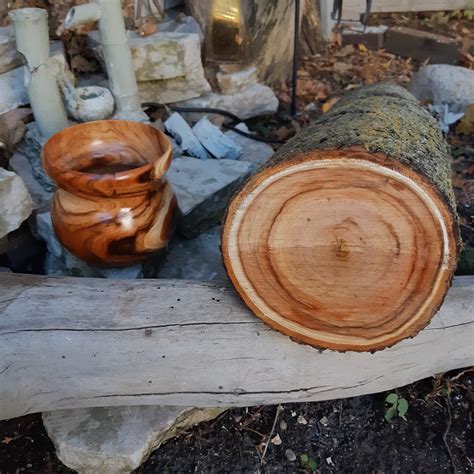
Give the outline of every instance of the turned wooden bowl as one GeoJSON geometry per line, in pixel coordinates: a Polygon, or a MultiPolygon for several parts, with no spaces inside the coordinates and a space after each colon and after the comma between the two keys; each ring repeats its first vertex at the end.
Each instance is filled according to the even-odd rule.
{"type": "Polygon", "coordinates": [[[63,130],[51,137],[44,146],[42,153],[42,163],[48,175],[56,182],[58,189],[55,194],[52,207],[52,221],[57,236],[62,245],[79,258],[93,265],[110,267],[131,265],[142,261],[151,254],[165,247],[174,229],[176,205],[176,199],[170,186],[164,178],[172,159],[172,146],[167,137],[157,129],[142,123],[120,120],[103,120],[76,125],[63,130]]]}

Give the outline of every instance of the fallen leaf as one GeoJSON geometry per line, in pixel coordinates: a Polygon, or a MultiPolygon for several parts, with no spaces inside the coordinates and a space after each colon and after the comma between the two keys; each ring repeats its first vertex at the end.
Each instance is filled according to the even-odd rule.
{"type": "Polygon", "coordinates": [[[6,435],[2,441],[2,443],[7,445],[12,441],[13,441],[14,438],[9,437],[7,436],[6,435]]]}
{"type": "Polygon", "coordinates": [[[467,136],[473,134],[474,134],[474,104],[471,104],[465,109],[465,113],[456,128],[456,134],[463,134],[467,136]]]}
{"type": "Polygon", "coordinates": [[[332,43],[340,47],[341,45],[342,47],[342,36],[339,32],[335,31],[332,35],[331,40],[332,43]]]}
{"type": "Polygon", "coordinates": [[[329,111],[332,107],[339,99],[340,98],[334,97],[333,98],[326,102],[322,105],[322,109],[323,113],[325,113],[329,111]]]}
{"type": "Polygon", "coordinates": [[[352,68],[352,64],[344,62],[336,62],[334,65],[334,70],[339,73],[341,74],[345,74],[351,70],[352,68]]]}
{"type": "Polygon", "coordinates": [[[151,20],[147,18],[145,19],[136,20],[135,25],[137,33],[141,36],[147,36],[151,35],[157,31],[157,24],[151,20]]]}
{"type": "Polygon", "coordinates": [[[345,57],[352,54],[354,52],[354,48],[353,45],[346,45],[333,55],[336,57],[340,58],[345,57]]]}

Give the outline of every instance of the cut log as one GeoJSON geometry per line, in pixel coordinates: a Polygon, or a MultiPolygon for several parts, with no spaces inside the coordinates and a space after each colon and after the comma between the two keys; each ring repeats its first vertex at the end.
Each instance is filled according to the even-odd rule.
{"type": "Polygon", "coordinates": [[[452,278],[459,253],[459,238],[455,202],[450,179],[450,154],[437,123],[406,90],[394,85],[381,84],[352,91],[318,121],[293,138],[255,175],[247,182],[230,203],[224,225],[222,240],[222,253],[228,274],[237,291],[253,312],[271,326],[301,342],[324,348],[361,351],[382,349],[417,333],[426,326],[442,302],[452,278]]]}
{"type": "Polygon", "coordinates": [[[441,372],[474,365],[473,339],[474,323],[474,277],[456,277],[443,305],[429,326],[416,337],[374,354],[321,351],[307,345],[298,344],[262,323],[242,304],[231,288],[219,284],[171,280],[115,280],[66,277],[60,278],[0,273],[0,420],[42,411],[105,406],[148,405],[193,406],[197,407],[242,406],[337,399],[393,389],[441,372]]]}

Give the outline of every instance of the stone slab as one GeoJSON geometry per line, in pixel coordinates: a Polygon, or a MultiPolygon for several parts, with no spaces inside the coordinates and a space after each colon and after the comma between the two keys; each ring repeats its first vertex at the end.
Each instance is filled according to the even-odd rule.
{"type": "MultiPolygon", "coordinates": [[[[260,84],[256,84],[240,92],[229,94],[211,93],[205,94],[200,97],[177,103],[176,105],[182,107],[202,107],[223,109],[234,114],[242,120],[263,115],[271,114],[277,111],[279,103],[274,93],[270,87],[260,84]]],[[[187,113],[182,115],[191,120],[199,120],[201,115],[187,113]]]]}
{"type": "Polygon", "coordinates": [[[474,71],[463,67],[442,64],[438,65],[429,65],[421,68],[413,77],[408,89],[420,100],[427,100],[432,102],[434,106],[442,106],[447,105],[449,112],[454,113],[462,113],[470,104],[474,104],[474,71]]]}
{"type": "Polygon", "coordinates": [[[29,102],[27,91],[24,85],[24,67],[18,67],[2,74],[0,74],[0,114],[2,114],[19,107],[28,104],[29,102]]]}
{"type": "Polygon", "coordinates": [[[202,160],[208,159],[208,154],[198,139],[189,125],[179,113],[175,112],[165,121],[164,125],[168,133],[170,133],[176,141],[182,152],[202,160]]]}
{"type": "Polygon", "coordinates": [[[12,25],[0,27],[0,74],[7,72],[21,65],[22,65],[22,59],[16,48],[16,44],[14,31],[12,25]]]}
{"type": "Polygon", "coordinates": [[[385,37],[385,48],[388,52],[405,57],[410,57],[422,61],[428,60],[432,64],[457,64],[462,46],[461,42],[454,39],[424,31],[402,27],[392,27],[387,30],[385,37]]]}
{"type": "MultiPolygon", "coordinates": [[[[226,136],[231,138],[234,142],[240,145],[242,151],[239,157],[239,161],[246,161],[251,163],[258,167],[262,166],[264,164],[273,156],[274,152],[273,148],[269,144],[251,139],[241,135],[234,131],[230,130],[224,133],[226,136]]],[[[245,132],[249,133],[249,130],[245,123],[240,123],[235,127],[245,132]]]]}
{"type": "Polygon", "coordinates": [[[19,152],[15,152],[9,161],[9,165],[23,180],[32,198],[35,209],[39,208],[51,201],[54,192],[45,189],[35,177],[33,172],[33,168],[28,158],[19,152]]]}
{"type": "Polygon", "coordinates": [[[230,137],[225,135],[217,126],[213,124],[205,117],[204,117],[196,123],[192,129],[195,135],[207,151],[216,159],[229,159],[236,160],[240,155],[243,149],[230,137]]]}
{"type": "Polygon", "coordinates": [[[231,160],[201,160],[189,157],[182,157],[174,160],[167,174],[167,178],[175,192],[181,213],[178,223],[178,231],[187,238],[193,237],[204,231],[213,227],[219,223],[224,213],[230,198],[243,180],[251,174],[255,168],[251,163],[231,160]]]}
{"type": "Polygon", "coordinates": [[[220,249],[221,233],[221,226],[216,226],[192,239],[186,240],[187,239],[174,238],[170,244],[168,253],[158,270],[156,277],[166,279],[181,279],[201,281],[229,281],[223,265],[220,249]]]}
{"type": "Polygon", "coordinates": [[[211,90],[210,86],[195,80],[194,76],[183,76],[175,78],[162,80],[156,80],[137,83],[138,87],[139,97],[141,102],[156,102],[162,104],[171,103],[190,99],[198,97],[211,90]]]}
{"type": "Polygon", "coordinates": [[[368,26],[363,32],[363,24],[360,29],[346,29],[342,31],[342,45],[355,44],[353,45],[362,44],[372,50],[376,50],[384,48],[385,34],[388,28],[385,26],[368,26]]]}
{"type": "Polygon", "coordinates": [[[136,76],[138,82],[156,80],[171,79],[182,76],[186,76],[188,73],[201,71],[200,73],[203,78],[203,70],[200,55],[200,45],[199,36],[195,34],[169,33],[164,33],[160,31],[145,37],[134,35],[128,38],[128,42],[130,46],[132,54],[132,58],[136,76]]]}
{"type": "Polygon", "coordinates": [[[27,189],[20,176],[13,172],[0,167],[0,239],[9,233],[19,228],[22,223],[28,218],[33,210],[33,202],[27,189]]]}
{"type": "Polygon", "coordinates": [[[42,149],[47,140],[41,135],[35,122],[31,122],[26,125],[27,130],[24,138],[18,145],[16,150],[29,160],[31,165],[34,178],[46,191],[51,192],[55,190],[56,186],[43,169],[40,158],[42,149]]]}
{"type": "Polygon", "coordinates": [[[81,474],[111,474],[128,473],[139,467],[154,450],[167,440],[181,433],[195,424],[213,419],[222,413],[226,408],[216,408],[198,409],[187,407],[159,406],[136,406],[130,407],[98,408],[56,411],[43,413],[43,423],[56,448],[56,454],[65,465],[81,474]]]}
{"type": "Polygon", "coordinates": [[[218,72],[216,77],[221,91],[222,93],[227,94],[239,92],[257,84],[257,71],[255,67],[251,67],[231,72],[218,72]]]}
{"type": "MultiPolygon", "coordinates": [[[[133,32],[128,32],[128,43],[130,48],[141,101],[165,103],[185,100],[196,97],[212,90],[204,75],[204,71],[201,60],[201,43],[199,34],[168,31],[163,32],[161,28],[155,33],[144,38],[133,32]]],[[[96,30],[88,33],[88,44],[105,67],[103,49],[99,41],[99,34],[96,30]]],[[[178,25],[180,22],[167,22],[178,25]]]]}

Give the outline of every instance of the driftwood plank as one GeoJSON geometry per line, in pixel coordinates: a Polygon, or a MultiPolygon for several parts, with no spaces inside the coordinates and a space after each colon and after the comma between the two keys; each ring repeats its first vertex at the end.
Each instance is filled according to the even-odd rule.
{"type": "Polygon", "coordinates": [[[377,392],[404,385],[439,372],[474,365],[474,277],[457,277],[441,309],[428,327],[417,336],[375,354],[365,353],[322,351],[294,342],[263,324],[242,305],[231,288],[198,282],[153,280],[128,281],[76,278],[49,278],[40,276],[1,274],[0,279],[0,419],[49,410],[85,407],[131,405],[238,406],[333,399],[377,392]]]}

